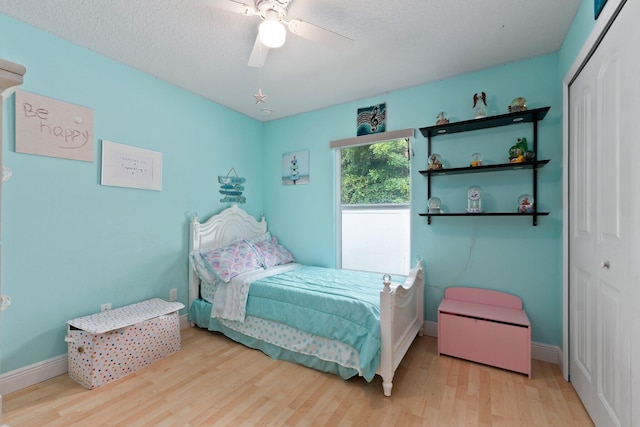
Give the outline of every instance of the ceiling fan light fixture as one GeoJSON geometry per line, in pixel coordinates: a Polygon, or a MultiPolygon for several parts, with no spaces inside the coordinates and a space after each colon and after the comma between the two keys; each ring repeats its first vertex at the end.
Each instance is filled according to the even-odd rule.
{"type": "Polygon", "coordinates": [[[286,30],[283,24],[275,19],[267,18],[259,25],[259,33],[260,41],[266,46],[270,48],[277,48],[282,46],[286,39],[286,30]]]}

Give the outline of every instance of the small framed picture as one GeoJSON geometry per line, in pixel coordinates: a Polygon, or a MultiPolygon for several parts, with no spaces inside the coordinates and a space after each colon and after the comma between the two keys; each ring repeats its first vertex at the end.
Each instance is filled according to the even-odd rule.
{"type": "Polygon", "coordinates": [[[102,140],[102,158],[101,181],[101,185],[111,186],[128,187],[133,188],[162,191],[162,153],[143,149],[113,142],[102,140]]]}
{"type": "Polygon", "coordinates": [[[309,150],[304,151],[300,151],[282,154],[282,185],[300,185],[309,183],[309,150]]]}
{"type": "Polygon", "coordinates": [[[386,103],[382,103],[364,108],[359,108],[357,111],[357,136],[367,135],[386,132],[386,116],[387,112],[386,107],[386,103]]]}

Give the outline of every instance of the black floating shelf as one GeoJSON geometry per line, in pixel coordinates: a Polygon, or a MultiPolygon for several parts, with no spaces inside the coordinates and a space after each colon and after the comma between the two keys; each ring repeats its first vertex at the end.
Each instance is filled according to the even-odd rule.
{"type": "Polygon", "coordinates": [[[497,127],[519,123],[524,123],[542,120],[546,115],[550,107],[541,108],[524,111],[492,116],[446,124],[419,128],[424,137],[431,137],[441,135],[450,134],[475,130],[497,127]]]}
{"type": "Polygon", "coordinates": [[[545,166],[550,160],[535,160],[537,161],[515,163],[511,163],[488,165],[473,167],[467,167],[449,168],[433,170],[423,170],[419,171],[421,174],[433,176],[442,175],[451,175],[458,174],[477,173],[488,172],[510,170],[527,169],[540,168],[545,166]]]}
{"type": "Polygon", "coordinates": [[[454,213],[419,213],[420,216],[434,217],[443,216],[524,216],[544,216],[549,215],[549,212],[535,212],[529,213],[507,212],[484,212],[480,213],[474,212],[475,213],[459,212],[454,213]]]}
{"type": "Polygon", "coordinates": [[[549,215],[549,212],[535,212],[529,213],[507,212],[488,212],[476,213],[458,212],[453,213],[419,213],[419,215],[427,217],[428,224],[431,224],[431,218],[440,216],[445,217],[445,216],[452,217],[461,217],[465,216],[468,217],[491,216],[513,216],[532,217],[532,226],[537,226],[537,218],[540,216],[545,216],[549,215]]]}

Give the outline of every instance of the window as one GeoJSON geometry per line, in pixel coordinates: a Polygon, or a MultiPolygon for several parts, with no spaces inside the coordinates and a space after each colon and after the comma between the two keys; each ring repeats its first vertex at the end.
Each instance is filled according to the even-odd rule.
{"type": "Polygon", "coordinates": [[[341,148],[338,156],[339,234],[339,262],[341,268],[397,274],[406,274],[410,267],[410,183],[409,138],[402,138],[386,141],[341,148]]]}

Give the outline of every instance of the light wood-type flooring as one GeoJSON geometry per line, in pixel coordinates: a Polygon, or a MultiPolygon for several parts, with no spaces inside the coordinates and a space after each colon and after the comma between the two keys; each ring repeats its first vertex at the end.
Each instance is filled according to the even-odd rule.
{"type": "Polygon", "coordinates": [[[589,426],[593,425],[571,385],[562,378],[559,366],[533,360],[533,378],[518,374],[437,354],[437,338],[418,336],[396,373],[392,397],[384,397],[379,376],[369,383],[361,378],[347,380],[286,362],[273,360],[259,351],[249,349],[218,334],[195,328],[182,330],[182,350],[137,372],[94,390],[87,390],[64,375],[4,396],[3,422],[13,427],[30,426],[366,426],[589,426]]]}

